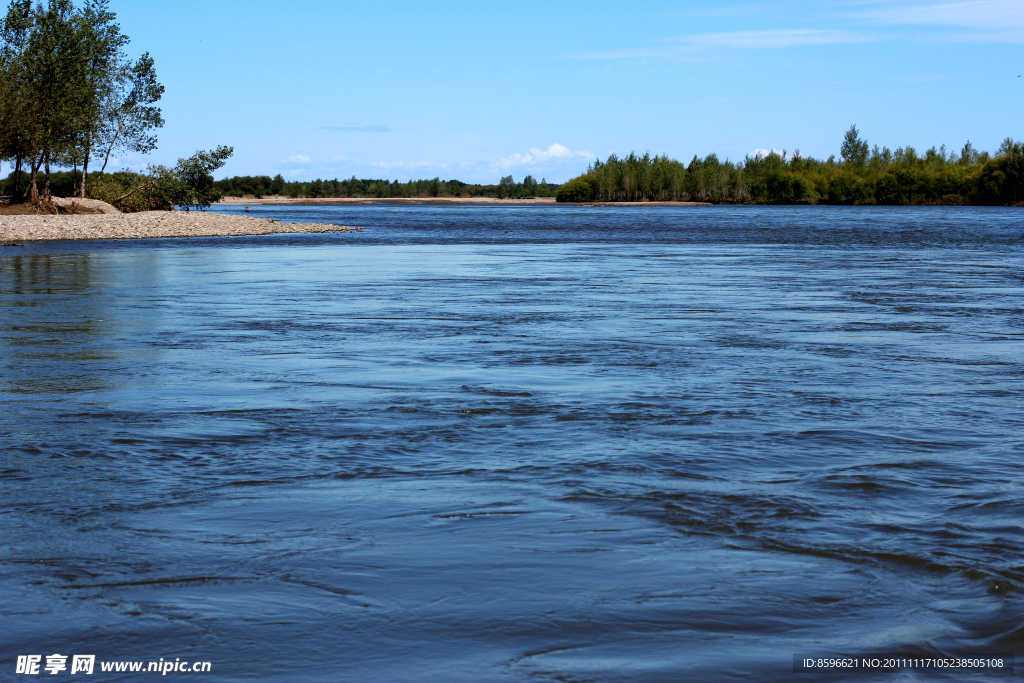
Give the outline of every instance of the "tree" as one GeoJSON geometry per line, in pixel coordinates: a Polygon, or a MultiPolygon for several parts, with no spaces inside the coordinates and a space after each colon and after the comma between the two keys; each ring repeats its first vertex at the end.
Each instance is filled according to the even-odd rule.
{"type": "Polygon", "coordinates": [[[25,123],[33,120],[29,114],[24,55],[27,46],[29,30],[31,26],[31,0],[20,0],[12,3],[0,27],[0,110],[0,158],[15,159],[15,181],[14,192],[20,194],[20,186],[22,161],[28,157],[28,141],[25,135],[25,123]]]}
{"type": "Polygon", "coordinates": [[[17,172],[26,161],[31,182],[26,193],[37,206],[49,199],[50,166],[82,168],[78,194],[85,197],[89,161],[99,152],[105,165],[114,151],[150,152],[157,145],[153,130],[163,125],[160,109],[154,106],[163,94],[163,87],[157,82],[152,59],[147,52],[133,64],[127,60],[122,49],[130,41],[120,30],[106,0],[85,0],[81,9],[71,0],[46,0],[33,6],[31,0],[11,0],[0,30],[0,158],[14,158],[17,172]],[[37,191],[39,169],[45,170],[46,182],[42,195],[37,191]]]}
{"type": "Polygon", "coordinates": [[[117,197],[111,199],[110,203],[116,206],[140,193],[148,194],[148,201],[143,203],[144,208],[170,208],[178,206],[188,209],[205,209],[223,196],[223,192],[216,187],[211,173],[223,166],[233,153],[233,147],[220,146],[210,151],[199,151],[190,157],[179,159],[177,164],[172,168],[161,166],[150,166],[148,175],[143,177],[128,191],[117,197]]]}
{"type": "Polygon", "coordinates": [[[95,142],[104,148],[101,172],[105,170],[112,153],[129,151],[145,154],[156,148],[158,139],[153,130],[164,125],[160,107],[153,106],[162,98],[164,87],[156,81],[154,62],[147,51],[132,65],[124,65],[119,68],[112,87],[104,99],[95,131],[95,142]]]}
{"type": "MultiPolygon", "coordinates": [[[[113,136],[109,132],[118,116],[125,82],[130,79],[131,69],[123,53],[123,48],[130,40],[121,33],[114,14],[107,8],[107,0],[87,0],[80,17],[83,32],[81,47],[86,63],[85,77],[81,94],[84,117],[78,128],[77,143],[73,152],[73,159],[82,163],[81,180],[79,190],[80,196],[85,197],[89,163],[96,150],[113,136]]],[[[111,152],[107,147],[107,159],[111,152]]]]}
{"type": "Polygon", "coordinates": [[[527,175],[522,182],[523,190],[523,194],[525,198],[532,198],[537,196],[537,189],[538,183],[531,175],[527,175]]]}
{"type": "Polygon", "coordinates": [[[845,163],[856,168],[862,168],[866,164],[869,153],[869,148],[868,143],[860,138],[856,125],[851,125],[850,129],[846,132],[840,151],[845,163]]]}
{"type": "Polygon", "coordinates": [[[509,175],[501,178],[497,188],[496,196],[498,199],[511,198],[513,197],[515,188],[515,183],[513,176],[509,175]]]}
{"type": "Polygon", "coordinates": [[[70,0],[50,0],[47,6],[40,4],[32,8],[29,2],[14,0],[10,6],[7,19],[12,26],[5,26],[5,39],[10,32],[17,42],[17,64],[14,68],[15,87],[21,100],[20,114],[23,118],[17,123],[25,154],[30,163],[30,196],[35,205],[49,199],[49,176],[51,159],[70,149],[75,131],[83,116],[81,91],[86,63],[81,48],[82,31],[80,23],[76,21],[75,9],[70,0]],[[41,166],[46,171],[46,185],[42,196],[38,193],[37,177],[41,166]]]}

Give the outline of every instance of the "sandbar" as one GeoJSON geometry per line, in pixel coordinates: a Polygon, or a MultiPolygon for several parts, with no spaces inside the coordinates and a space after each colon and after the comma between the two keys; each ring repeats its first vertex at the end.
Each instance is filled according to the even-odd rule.
{"type": "Polygon", "coordinates": [[[5,246],[28,241],[111,239],[175,238],[226,236],[261,235],[280,233],[314,233],[358,231],[358,228],[332,224],[310,223],[283,223],[272,219],[194,211],[148,211],[135,213],[40,215],[0,215],[0,244],[5,246]]]}

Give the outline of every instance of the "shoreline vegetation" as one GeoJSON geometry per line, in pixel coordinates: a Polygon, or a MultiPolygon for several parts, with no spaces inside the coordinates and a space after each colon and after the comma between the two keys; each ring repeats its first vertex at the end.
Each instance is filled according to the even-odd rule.
{"type": "Polygon", "coordinates": [[[702,159],[696,156],[687,164],[662,156],[630,154],[592,163],[585,173],[559,186],[527,176],[520,184],[508,175],[497,185],[475,185],[437,178],[403,183],[378,179],[316,180],[308,182],[285,181],[282,176],[234,176],[213,183],[227,201],[275,197],[275,201],[399,201],[449,201],[489,203],[498,200],[528,200],[550,198],[567,203],[630,204],[667,203],[679,204],[986,205],[1024,205],[1024,144],[1007,137],[995,153],[979,151],[968,141],[959,152],[933,147],[921,153],[909,146],[892,149],[868,146],[855,125],[847,131],[840,146],[840,155],[821,160],[782,150],[746,157],[741,162],[721,161],[714,153],[702,159]]]}
{"type": "Polygon", "coordinates": [[[921,155],[911,146],[894,151],[876,146],[871,149],[853,125],[842,141],[839,160],[834,156],[824,161],[784,151],[746,157],[742,162],[721,161],[713,154],[701,159],[695,156],[688,165],[664,156],[611,155],[606,161],[595,161],[586,172],[561,186],[556,196],[560,202],[634,202],[676,200],[704,201],[714,203],[876,205],[1024,205],[1024,144],[1007,137],[994,155],[976,150],[968,140],[959,153],[933,147],[921,155]]]}

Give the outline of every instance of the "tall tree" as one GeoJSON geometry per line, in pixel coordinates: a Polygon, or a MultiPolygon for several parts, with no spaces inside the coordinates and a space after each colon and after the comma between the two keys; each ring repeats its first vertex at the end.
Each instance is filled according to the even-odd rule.
{"type": "Polygon", "coordinates": [[[147,53],[132,63],[123,55],[128,42],[106,0],[85,0],[80,10],[72,0],[46,0],[33,6],[31,0],[11,0],[0,30],[0,158],[14,158],[17,172],[26,161],[31,178],[27,193],[36,205],[49,199],[49,177],[51,165],[83,167],[77,193],[84,197],[90,159],[102,158],[104,170],[112,154],[122,151],[149,152],[157,146],[154,130],[164,124],[159,107],[155,106],[165,90],[157,81],[152,57],[147,53]],[[46,172],[46,184],[40,197],[37,180],[40,169],[46,172]]]}
{"type": "Polygon", "coordinates": [[[29,146],[27,136],[28,129],[35,120],[30,114],[30,103],[27,90],[28,73],[26,67],[25,58],[32,21],[32,11],[31,0],[14,0],[0,25],[0,101],[0,158],[14,159],[15,183],[14,192],[20,195],[20,186],[22,163],[29,155],[29,146]]]}
{"type": "Polygon", "coordinates": [[[85,75],[80,94],[81,119],[77,128],[77,137],[73,155],[75,161],[82,160],[82,173],[79,188],[79,195],[85,197],[88,167],[98,145],[104,141],[103,133],[115,107],[112,102],[119,100],[123,82],[127,79],[128,63],[122,50],[130,41],[121,32],[114,13],[108,9],[108,0],[87,0],[79,16],[81,34],[80,47],[85,64],[85,75]]]}
{"type": "Polygon", "coordinates": [[[845,163],[856,168],[861,168],[865,166],[869,155],[869,147],[867,142],[860,138],[856,125],[851,125],[850,129],[846,132],[840,151],[845,163]]]}
{"type": "Polygon", "coordinates": [[[145,154],[156,148],[158,139],[153,129],[162,127],[164,122],[160,108],[154,105],[162,98],[164,88],[157,80],[152,57],[146,52],[135,63],[120,70],[114,87],[105,102],[97,133],[97,140],[104,145],[102,172],[106,168],[112,153],[129,151],[145,154]]]}
{"type": "Polygon", "coordinates": [[[29,152],[32,156],[30,190],[31,198],[36,205],[49,200],[50,163],[73,148],[75,134],[82,124],[85,114],[83,110],[86,65],[85,55],[81,49],[82,27],[71,0],[49,0],[48,5],[37,4],[32,13],[32,24],[23,58],[27,77],[25,81],[29,106],[29,152]],[[37,188],[38,171],[42,168],[45,172],[45,187],[41,198],[37,188]]]}

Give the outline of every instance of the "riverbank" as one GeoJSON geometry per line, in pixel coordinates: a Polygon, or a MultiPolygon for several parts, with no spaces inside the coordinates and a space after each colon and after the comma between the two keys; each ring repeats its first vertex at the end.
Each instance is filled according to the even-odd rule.
{"type": "Polygon", "coordinates": [[[236,197],[226,197],[215,204],[216,205],[340,205],[389,203],[394,204],[452,204],[475,205],[555,205],[555,197],[547,197],[524,199],[500,199],[489,197],[414,197],[392,198],[357,197],[323,198],[295,198],[288,196],[266,196],[258,199],[251,197],[240,198],[236,197]]]}
{"type": "MultiPolygon", "coordinates": [[[[484,205],[490,206],[501,205],[556,205],[555,197],[544,197],[525,199],[500,199],[489,197],[432,197],[400,198],[296,198],[284,196],[271,196],[258,199],[251,197],[246,198],[226,197],[214,205],[250,206],[269,205],[328,205],[379,204],[384,203],[401,204],[484,205]]],[[[643,202],[598,202],[577,204],[588,206],[713,206],[708,202],[666,201],[645,201],[643,202]]]]}
{"type": "Polygon", "coordinates": [[[271,219],[203,212],[165,211],[153,211],[127,214],[27,215],[0,215],[0,244],[30,241],[65,240],[167,238],[258,235],[280,233],[306,233],[345,232],[359,229],[341,225],[310,223],[282,223],[271,219]]]}

